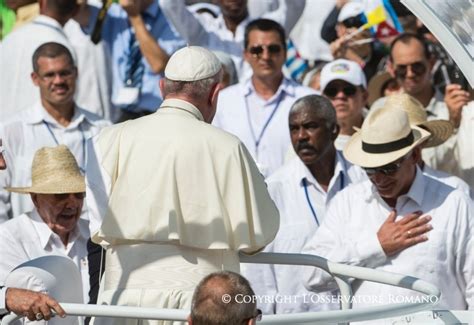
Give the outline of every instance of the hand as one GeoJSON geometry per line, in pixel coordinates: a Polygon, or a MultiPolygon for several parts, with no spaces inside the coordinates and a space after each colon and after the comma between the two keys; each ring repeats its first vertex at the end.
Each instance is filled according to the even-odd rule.
{"type": "Polygon", "coordinates": [[[36,314],[41,313],[44,320],[49,320],[52,315],[51,309],[55,311],[60,317],[65,317],[65,312],[57,301],[45,294],[24,289],[8,288],[6,293],[5,302],[8,310],[18,315],[25,315],[31,322],[36,320],[36,314]]]}
{"type": "Polygon", "coordinates": [[[119,3],[121,6],[127,13],[129,17],[134,17],[140,15],[141,11],[141,0],[119,0],[119,3]]]}
{"type": "Polygon", "coordinates": [[[332,56],[336,59],[339,58],[343,58],[347,49],[347,45],[346,42],[345,37],[341,37],[335,40],[336,41],[331,42],[330,47],[331,52],[332,56]]]}
{"type": "Polygon", "coordinates": [[[409,247],[428,240],[428,237],[424,234],[432,230],[432,226],[428,223],[432,218],[429,216],[420,217],[423,212],[417,211],[406,215],[400,220],[395,222],[397,214],[395,210],[393,210],[377,232],[378,239],[386,255],[391,256],[409,247]]]}
{"type": "Polygon", "coordinates": [[[446,86],[445,92],[445,96],[444,100],[447,106],[449,112],[450,120],[453,124],[455,128],[459,127],[461,120],[462,113],[462,109],[469,101],[470,97],[468,92],[462,89],[461,85],[455,84],[450,84],[446,86]]]}

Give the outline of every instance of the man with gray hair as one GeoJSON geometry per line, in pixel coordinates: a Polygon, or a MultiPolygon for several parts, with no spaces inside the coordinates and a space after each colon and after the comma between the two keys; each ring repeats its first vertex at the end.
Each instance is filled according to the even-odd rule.
{"type": "Polygon", "coordinates": [[[255,324],[255,321],[260,320],[262,315],[256,304],[255,294],[251,287],[249,282],[242,276],[236,273],[228,271],[222,271],[209,274],[198,285],[194,293],[192,303],[191,313],[188,318],[189,325],[237,325],[244,324],[248,325],[255,324]]]}
{"type": "MultiPolygon", "coordinates": [[[[279,209],[281,218],[279,231],[275,239],[265,250],[269,252],[300,253],[306,243],[318,229],[323,220],[328,205],[338,192],[352,183],[356,183],[367,178],[362,169],[349,163],[335,147],[335,141],[339,133],[339,127],[337,123],[336,112],[330,100],[322,96],[316,95],[308,95],[297,100],[291,108],[289,115],[289,129],[292,145],[298,157],[292,159],[267,179],[268,189],[272,198],[279,209]]],[[[288,296],[295,297],[290,301],[280,301],[275,304],[274,313],[288,313],[314,311],[327,309],[331,306],[326,304],[316,303],[310,299],[309,293],[303,286],[301,280],[303,272],[309,267],[277,265],[267,265],[257,264],[252,272],[246,274],[258,294],[271,294],[273,289],[280,296],[288,296]],[[263,277],[259,280],[250,274],[263,277]]]]}
{"type": "MultiPolygon", "coordinates": [[[[204,275],[220,270],[239,270],[238,251],[252,253],[261,250],[275,237],[279,223],[278,212],[267,191],[263,178],[247,150],[237,138],[209,124],[214,117],[220,85],[221,64],[213,53],[201,47],[191,46],[175,52],[165,68],[165,77],[160,82],[160,88],[165,99],[157,112],[145,117],[119,124],[103,130],[92,142],[87,168],[88,196],[92,228],[92,241],[107,248],[103,290],[99,293],[98,304],[105,304],[175,308],[189,308],[195,287],[204,275]]],[[[124,320],[95,319],[95,324],[124,324],[124,320]]]]}

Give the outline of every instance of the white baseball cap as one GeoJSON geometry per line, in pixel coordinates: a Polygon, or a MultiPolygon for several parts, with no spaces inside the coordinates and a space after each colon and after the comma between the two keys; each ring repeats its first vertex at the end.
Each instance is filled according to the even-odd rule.
{"type": "Polygon", "coordinates": [[[338,22],[341,22],[349,18],[358,16],[359,15],[363,13],[364,13],[364,6],[362,3],[358,2],[348,2],[342,7],[337,19],[338,22]]]}
{"type": "Polygon", "coordinates": [[[347,82],[355,86],[363,86],[366,90],[367,86],[365,74],[359,65],[353,61],[348,60],[344,59],[339,59],[325,65],[321,72],[320,78],[321,90],[323,91],[329,83],[335,80],[342,80],[347,82]]]}
{"type": "Polygon", "coordinates": [[[205,79],[215,75],[223,68],[220,61],[214,53],[202,47],[196,46],[187,46],[175,52],[170,58],[166,66],[164,73],[167,79],[175,81],[196,81],[205,79]]]}

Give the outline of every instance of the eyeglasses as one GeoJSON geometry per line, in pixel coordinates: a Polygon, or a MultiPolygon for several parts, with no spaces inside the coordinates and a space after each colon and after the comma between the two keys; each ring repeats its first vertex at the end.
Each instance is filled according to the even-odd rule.
{"type": "Polygon", "coordinates": [[[405,65],[396,65],[395,70],[395,74],[396,74],[398,78],[405,78],[407,73],[408,67],[409,65],[411,70],[415,75],[422,75],[427,72],[427,68],[425,64],[421,62],[416,62],[411,64],[405,65]]]}
{"type": "Polygon", "coordinates": [[[346,28],[357,28],[361,27],[364,23],[362,17],[362,15],[358,15],[356,16],[350,17],[346,19],[341,22],[346,28]]]}
{"type": "Polygon", "coordinates": [[[363,168],[367,175],[370,177],[378,173],[381,173],[385,175],[392,175],[397,172],[400,168],[402,164],[411,154],[411,152],[409,152],[409,153],[397,161],[388,164],[380,167],[372,168],[363,168]]]}
{"type": "Polygon", "coordinates": [[[70,195],[72,195],[77,199],[84,199],[84,198],[86,194],[85,192],[81,192],[77,193],[70,193],[58,194],[54,194],[54,198],[58,201],[62,201],[68,198],[69,198],[70,195]]]}
{"type": "Polygon", "coordinates": [[[271,54],[279,54],[282,50],[282,46],[278,44],[271,44],[269,45],[262,45],[252,46],[248,48],[248,52],[253,55],[258,57],[259,56],[264,52],[264,49],[267,49],[268,53],[271,54]]]}
{"type": "Polygon", "coordinates": [[[355,95],[357,91],[356,87],[352,85],[346,85],[342,87],[326,87],[323,92],[327,97],[332,98],[336,97],[339,92],[342,91],[345,96],[350,97],[355,95]]]}

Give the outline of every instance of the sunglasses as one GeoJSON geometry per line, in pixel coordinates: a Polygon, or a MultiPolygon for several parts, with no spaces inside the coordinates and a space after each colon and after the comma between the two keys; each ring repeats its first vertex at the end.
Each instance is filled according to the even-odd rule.
{"type": "Polygon", "coordinates": [[[248,48],[248,52],[252,55],[256,56],[260,56],[264,51],[264,49],[267,49],[268,53],[271,54],[279,54],[282,50],[282,46],[278,44],[271,44],[269,45],[262,45],[252,46],[248,48]]]}
{"type": "Polygon", "coordinates": [[[362,17],[362,15],[358,15],[356,16],[350,17],[346,19],[341,22],[346,28],[357,28],[361,27],[364,23],[362,17]]]}
{"type": "Polygon", "coordinates": [[[370,177],[378,173],[380,173],[386,175],[392,175],[397,172],[400,168],[402,164],[411,154],[411,151],[410,153],[395,162],[393,162],[383,166],[374,168],[363,168],[367,175],[370,177]]]}
{"type": "Polygon", "coordinates": [[[356,94],[357,90],[356,86],[350,85],[346,85],[342,87],[326,87],[323,92],[327,97],[332,98],[336,97],[339,92],[342,91],[345,96],[350,97],[354,96],[356,94]]]}
{"type": "Polygon", "coordinates": [[[427,68],[425,64],[421,62],[416,62],[411,64],[405,65],[397,65],[395,69],[395,74],[400,78],[405,78],[407,73],[408,67],[409,65],[411,70],[415,75],[422,75],[427,72],[427,68]]]}

